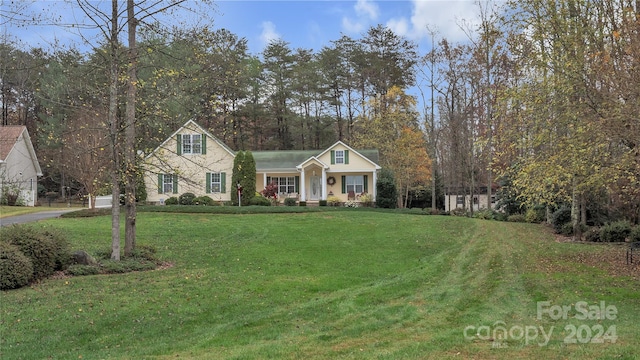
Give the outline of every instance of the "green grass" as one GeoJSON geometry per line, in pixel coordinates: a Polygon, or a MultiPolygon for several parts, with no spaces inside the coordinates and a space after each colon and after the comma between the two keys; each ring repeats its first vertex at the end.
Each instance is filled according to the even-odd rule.
{"type": "MultiPolygon", "coordinates": [[[[0,357],[4,359],[158,359],[181,358],[214,359],[495,359],[510,358],[593,359],[634,359],[640,344],[640,296],[637,276],[621,274],[613,275],[605,267],[593,266],[579,259],[603,252],[619,254],[621,248],[559,243],[541,226],[439,216],[409,216],[392,212],[358,211],[318,211],[288,214],[185,214],[140,212],[138,219],[138,243],[157,247],[159,257],[175,265],[167,269],[107,276],[103,275],[46,280],[29,288],[1,293],[0,357]],[[545,300],[564,306],[583,300],[593,304],[603,301],[617,307],[617,320],[591,321],[536,319],[536,302],[545,300]],[[509,327],[541,326],[555,329],[551,341],[545,347],[510,338],[502,342],[464,338],[465,327],[493,326],[501,321],[509,327]],[[617,343],[565,345],[565,325],[609,326],[616,325],[617,343]]],[[[55,219],[48,222],[66,230],[75,248],[95,253],[110,246],[110,217],[55,219]]],[[[625,266],[623,257],[616,266],[625,266]]]]}

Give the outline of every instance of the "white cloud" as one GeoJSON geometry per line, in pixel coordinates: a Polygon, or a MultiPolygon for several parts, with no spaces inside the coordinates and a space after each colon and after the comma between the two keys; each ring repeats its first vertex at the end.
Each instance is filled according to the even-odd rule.
{"type": "Polygon", "coordinates": [[[429,30],[436,31],[438,38],[446,38],[453,42],[468,40],[467,36],[463,30],[464,26],[474,25],[477,21],[478,15],[478,9],[476,3],[471,1],[412,0],[413,6],[411,19],[413,38],[419,39],[429,36],[429,30]]]}
{"type": "Polygon", "coordinates": [[[377,5],[372,2],[368,0],[358,0],[354,7],[356,13],[359,18],[367,18],[373,20],[377,19],[379,13],[379,9],[377,5]]]}
{"type": "Polygon", "coordinates": [[[351,19],[347,17],[343,17],[342,20],[342,27],[345,33],[350,34],[355,34],[359,33],[363,31],[365,27],[365,24],[357,20],[351,20],[351,19]]]}
{"type": "Polygon", "coordinates": [[[410,25],[406,18],[393,18],[387,22],[386,27],[393,31],[393,32],[399,36],[407,37],[411,37],[410,30],[410,25]]]}
{"type": "Polygon", "coordinates": [[[263,46],[268,45],[271,41],[276,40],[281,38],[281,36],[276,30],[275,24],[270,21],[265,21],[261,23],[262,31],[260,37],[263,46]]]}
{"type": "Polygon", "coordinates": [[[342,27],[344,32],[353,34],[360,33],[368,26],[370,22],[377,20],[380,11],[378,5],[369,0],[358,0],[353,8],[355,12],[355,19],[345,16],[342,19],[342,27]]]}

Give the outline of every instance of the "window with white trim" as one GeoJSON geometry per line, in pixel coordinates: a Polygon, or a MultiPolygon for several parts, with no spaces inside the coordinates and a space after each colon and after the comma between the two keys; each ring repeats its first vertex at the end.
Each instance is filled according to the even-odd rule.
{"type": "Polygon", "coordinates": [[[182,154],[202,154],[202,139],[201,134],[182,134],[182,154]]]}
{"type": "Polygon", "coordinates": [[[222,186],[221,177],[221,173],[211,173],[211,179],[210,188],[212,193],[217,193],[221,192],[222,186]]]}
{"type": "Polygon", "coordinates": [[[346,185],[346,190],[348,194],[352,190],[355,194],[359,194],[364,192],[364,176],[360,175],[356,175],[358,176],[347,176],[345,177],[346,185]]]}
{"type": "Polygon", "coordinates": [[[344,164],[345,162],[345,155],[344,150],[336,150],[335,153],[335,164],[344,164]]]}
{"type": "Polygon", "coordinates": [[[173,181],[173,175],[171,174],[164,174],[163,177],[163,186],[162,186],[164,194],[165,193],[172,193],[173,191],[174,182],[173,181]]]}
{"type": "Polygon", "coordinates": [[[284,193],[289,194],[297,192],[296,185],[295,177],[268,177],[267,182],[270,183],[275,183],[278,187],[278,193],[284,193]]]}

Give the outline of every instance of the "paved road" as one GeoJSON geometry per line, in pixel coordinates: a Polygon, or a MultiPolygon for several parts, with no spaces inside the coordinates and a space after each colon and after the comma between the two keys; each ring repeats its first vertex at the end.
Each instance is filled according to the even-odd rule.
{"type": "Polygon", "coordinates": [[[32,213],[14,216],[4,217],[6,218],[0,218],[0,226],[6,226],[14,224],[20,224],[24,223],[33,222],[45,219],[55,218],[65,213],[80,210],[78,209],[67,209],[63,210],[55,210],[32,213]]]}

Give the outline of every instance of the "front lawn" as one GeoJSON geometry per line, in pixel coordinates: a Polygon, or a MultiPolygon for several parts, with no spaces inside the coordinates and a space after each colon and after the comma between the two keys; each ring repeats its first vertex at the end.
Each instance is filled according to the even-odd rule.
{"type": "MultiPolygon", "coordinates": [[[[28,288],[1,293],[0,357],[4,359],[158,359],[181,358],[214,359],[434,359],[635,358],[640,342],[640,298],[638,269],[624,264],[624,247],[609,245],[584,245],[558,241],[541,225],[498,222],[446,216],[416,216],[387,212],[345,210],[279,214],[188,214],[140,212],[138,216],[138,244],[156,246],[160,258],[174,265],[161,270],[123,274],[50,279],[28,288]],[[580,319],[583,305],[613,307],[618,316],[580,319]],[[554,319],[556,306],[568,308],[568,316],[554,319]],[[615,331],[616,338],[597,336],[601,329],[615,331]],[[541,331],[552,336],[545,343],[541,331]],[[547,312],[537,315],[540,305],[547,312]]],[[[46,221],[67,231],[75,248],[95,253],[110,247],[110,217],[57,219],[46,221]]]]}

